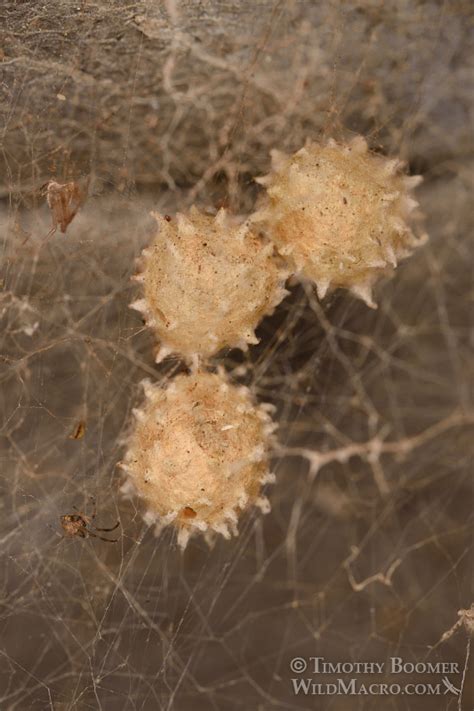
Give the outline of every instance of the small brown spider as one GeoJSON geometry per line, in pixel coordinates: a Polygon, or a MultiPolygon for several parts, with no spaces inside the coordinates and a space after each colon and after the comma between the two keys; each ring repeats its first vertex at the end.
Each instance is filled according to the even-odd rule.
{"type": "Polygon", "coordinates": [[[120,524],[119,520],[112,528],[99,528],[93,523],[96,516],[96,510],[94,505],[94,512],[89,516],[80,511],[73,514],[67,514],[60,517],[60,522],[64,532],[64,537],[69,538],[82,537],[80,538],[94,537],[107,542],[115,543],[119,539],[109,539],[99,535],[93,531],[104,532],[109,532],[114,531],[120,524]]]}

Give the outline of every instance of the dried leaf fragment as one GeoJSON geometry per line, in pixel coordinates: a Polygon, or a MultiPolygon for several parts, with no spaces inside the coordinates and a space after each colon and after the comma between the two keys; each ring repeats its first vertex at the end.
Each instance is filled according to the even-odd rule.
{"type": "Polygon", "coordinates": [[[52,234],[56,231],[59,225],[62,233],[65,233],[68,226],[71,222],[84,202],[86,197],[85,193],[78,183],[73,181],[63,184],[58,183],[54,181],[50,181],[46,187],[46,195],[47,203],[52,213],[52,234]]]}
{"type": "Polygon", "coordinates": [[[78,440],[83,438],[85,434],[86,430],[86,423],[83,421],[79,421],[69,436],[69,440],[70,439],[78,440]]]}

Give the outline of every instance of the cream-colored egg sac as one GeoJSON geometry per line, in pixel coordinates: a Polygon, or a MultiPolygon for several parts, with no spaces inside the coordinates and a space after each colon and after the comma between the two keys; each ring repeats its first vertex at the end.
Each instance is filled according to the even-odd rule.
{"type": "Polygon", "coordinates": [[[425,241],[426,235],[417,238],[409,224],[412,211],[419,205],[411,196],[411,191],[421,180],[420,176],[407,177],[401,173],[402,163],[369,152],[365,139],[359,136],[347,144],[339,144],[330,139],[326,144],[310,142],[291,157],[276,151],[272,151],[272,172],[256,181],[266,186],[266,194],[252,220],[270,238],[295,272],[316,284],[319,297],[323,298],[328,290],[339,287],[349,289],[371,307],[375,307],[372,297],[372,287],[379,276],[392,272],[399,260],[411,254],[415,247],[425,241]]]}
{"type": "Polygon", "coordinates": [[[142,497],[146,522],[156,525],[157,533],[169,523],[177,528],[179,545],[184,548],[191,535],[201,532],[209,539],[219,533],[226,538],[237,534],[237,522],[242,512],[254,504],[266,513],[270,508],[268,500],[261,492],[263,484],[275,481],[269,470],[269,447],[274,426],[268,413],[268,406],[255,404],[248,388],[232,385],[222,372],[218,374],[199,371],[191,375],[179,375],[164,388],[144,381],[146,400],[141,410],[135,411],[136,421],[122,466],[128,476],[121,491],[142,497]]]}
{"type": "Polygon", "coordinates": [[[157,357],[158,362],[170,353],[180,354],[189,360],[198,356],[209,357],[225,347],[239,347],[245,350],[249,345],[258,342],[254,330],[265,315],[271,313],[287,292],[283,288],[285,276],[278,267],[273,255],[273,245],[265,242],[249,230],[247,223],[238,222],[221,209],[216,216],[207,215],[192,207],[188,214],[179,214],[173,219],[154,214],[158,224],[158,230],[153,244],[143,252],[143,270],[134,278],[143,284],[144,297],[130,305],[142,313],[148,325],[155,330],[161,342],[161,347],[157,357]]]}

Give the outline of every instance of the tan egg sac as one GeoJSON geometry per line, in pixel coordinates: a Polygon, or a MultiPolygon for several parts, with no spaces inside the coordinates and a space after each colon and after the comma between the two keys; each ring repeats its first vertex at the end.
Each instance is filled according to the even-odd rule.
{"type": "Polygon", "coordinates": [[[262,484],[275,481],[268,468],[268,451],[274,426],[268,413],[269,405],[255,405],[248,388],[231,385],[224,375],[199,371],[191,375],[179,375],[165,388],[145,382],[146,401],[142,409],[135,411],[136,422],[122,466],[128,474],[122,492],[142,496],[146,508],[145,521],[156,524],[157,534],[165,525],[172,524],[178,529],[178,543],[184,548],[191,535],[202,531],[209,540],[218,532],[226,538],[237,534],[237,522],[242,511],[255,504],[265,512],[270,510],[269,502],[261,493],[262,484]]]}
{"type": "Polygon", "coordinates": [[[372,297],[372,286],[379,276],[390,273],[400,259],[410,255],[414,247],[425,241],[426,235],[416,238],[406,221],[418,204],[410,195],[410,191],[422,180],[420,176],[409,177],[400,173],[402,163],[369,152],[366,141],[360,135],[347,144],[339,144],[330,139],[325,145],[309,141],[306,146],[290,157],[276,151],[272,151],[272,170],[268,176],[257,179],[268,191],[252,221],[260,225],[295,271],[316,284],[319,297],[323,298],[330,288],[343,287],[349,289],[371,307],[375,307],[372,297]]]}
{"type": "Polygon", "coordinates": [[[178,214],[174,220],[154,214],[159,226],[154,243],[143,252],[144,270],[134,278],[143,283],[144,298],[130,305],[145,315],[147,324],[154,328],[163,344],[157,356],[157,362],[173,351],[190,359],[197,355],[208,357],[224,347],[242,347],[258,342],[254,330],[264,316],[272,311],[287,293],[283,287],[285,275],[281,273],[273,257],[273,246],[265,243],[248,229],[248,225],[239,223],[221,209],[215,217],[204,214],[194,207],[187,215],[178,214]]]}

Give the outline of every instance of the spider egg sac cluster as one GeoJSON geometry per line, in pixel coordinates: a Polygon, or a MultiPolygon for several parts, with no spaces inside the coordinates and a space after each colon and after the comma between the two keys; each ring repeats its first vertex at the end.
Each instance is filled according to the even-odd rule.
{"type": "Polygon", "coordinates": [[[255,404],[248,388],[231,385],[223,374],[199,371],[190,375],[178,375],[166,388],[144,381],[146,399],[143,408],[135,412],[136,423],[122,467],[127,472],[127,480],[123,488],[124,493],[138,493],[148,509],[144,519],[150,524],[155,524],[157,533],[169,523],[178,528],[178,544],[184,548],[190,536],[203,531],[208,539],[217,533],[227,538],[236,533],[239,514],[253,504],[266,513],[270,508],[269,502],[261,493],[262,484],[275,481],[268,468],[268,446],[274,426],[268,413],[268,406],[255,404]]]}
{"type": "Polygon", "coordinates": [[[240,347],[245,350],[249,344],[258,343],[254,330],[264,316],[272,311],[287,293],[283,288],[284,278],[273,256],[273,245],[265,243],[249,229],[247,223],[239,223],[222,209],[214,216],[207,215],[193,207],[187,214],[179,214],[173,219],[154,214],[158,224],[158,230],[153,244],[143,251],[143,270],[134,278],[143,284],[144,297],[130,305],[142,313],[148,325],[154,328],[162,344],[156,362],[174,351],[188,359],[198,356],[209,357],[224,347],[240,347]]]}
{"type": "Polygon", "coordinates": [[[319,297],[323,298],[329,289],[340,287],[347,288],[373,308],[372,287],[378,277],[396,267],[399,260],[411,254],[412,249],[425,240],[416,238],[408,223],[411,214],[418,204],[409,193],[421,180],[420,176],[407,177],[401,173],[402,163],[369,152],[366,141],[359,135],[347,144],[339,144],[331,139],[327,143],[307,142],[306,146],[290,157],[278,151],[272,151],[272,170],[269,175],[257,179],[266,189],[266,195],[259,209],[252,218],[254,222],[260,225],[295,272],[315,283],[319,297]]]}

